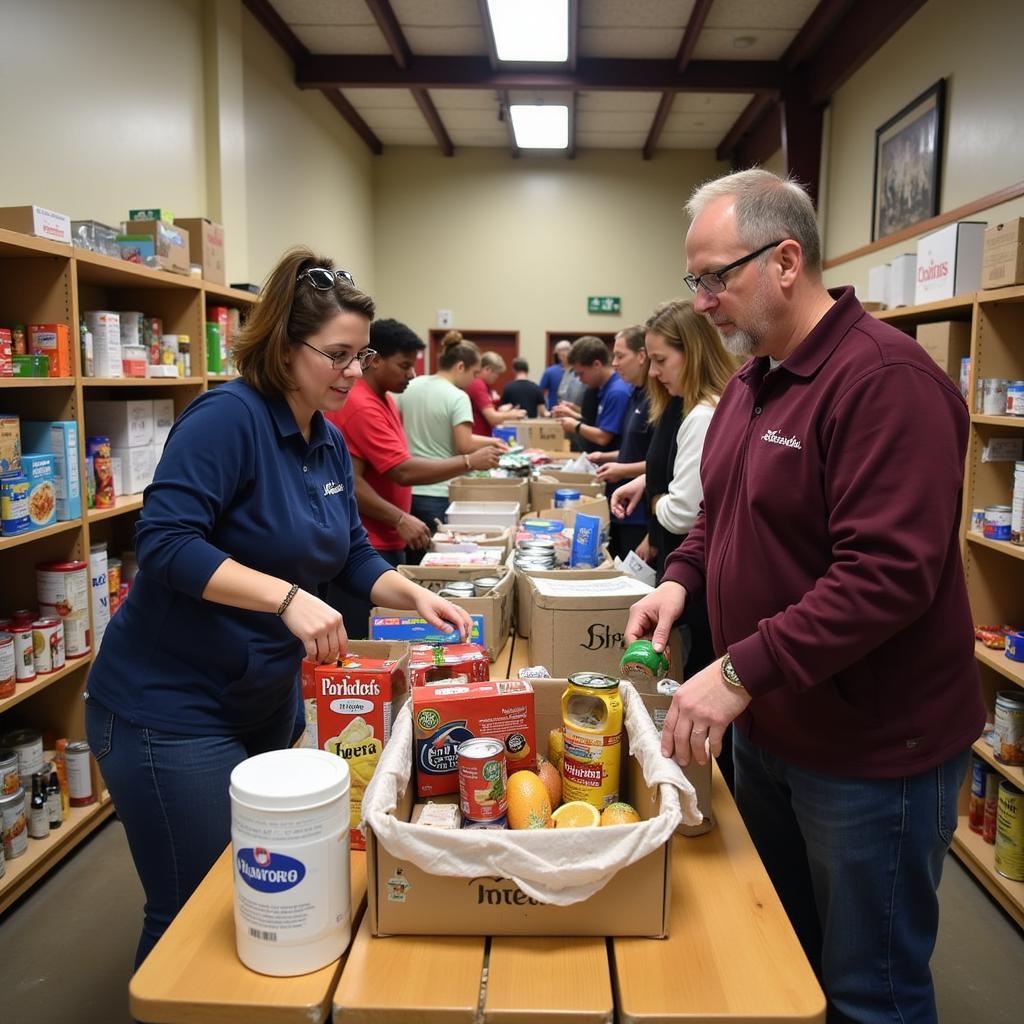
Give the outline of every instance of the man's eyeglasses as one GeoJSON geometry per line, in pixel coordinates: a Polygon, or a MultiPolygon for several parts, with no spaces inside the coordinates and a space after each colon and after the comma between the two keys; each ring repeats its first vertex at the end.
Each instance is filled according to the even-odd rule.
{"type": "Polygon", "coordinates": [[[366,370],[377,353],[373,348],[365,348],[352,354],[342,353],[331,354],[305,342],[300,343],[329,359],[335,371],[343,371],[354,361],[358,361],[361,369],[366,370]]]}
{"type": "Polygon", "coordinates": [[[726,284],[723,278],[725,274],[745,264],[782,243],[786,239],[782,239],[764,246],[717,270],[698,276],[691,274],[684,275],[683,281],[695,294],[702,285],[709,294],[716,295],[722,293],[726,288],[726,284]]]}
{"type": "Polygon", "coordinates": [[[319,267],[313,267],[301,271],[296,279],[296,283],[306,280],[317,290],[325,291],[333,289],[339,279],[354,287],[355,283],[353,275],[346,270],[335,270],[319,267]]]}

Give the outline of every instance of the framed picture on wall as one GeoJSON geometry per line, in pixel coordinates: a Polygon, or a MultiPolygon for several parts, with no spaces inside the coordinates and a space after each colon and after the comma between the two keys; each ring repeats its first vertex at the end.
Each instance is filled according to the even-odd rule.
{"type": "Polygon", "coordinates": [[[938,214],[941,154],[944,122],[945,82],[941,79],[876,130],[875,139],[872,240],[876,240],[918,223],[938,214]]]}

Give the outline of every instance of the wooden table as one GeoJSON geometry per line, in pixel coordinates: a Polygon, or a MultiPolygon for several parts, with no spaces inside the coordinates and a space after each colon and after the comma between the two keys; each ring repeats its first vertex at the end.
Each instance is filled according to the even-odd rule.
{"type": "MultiPolygon", "coordinates": [[[[365,853],[352,853],[353,942],[343,959],[313,974],[295,978],[268,978],[245,969],[235,956],[230,849],[224,853],[130,983],[131,1010],[139,1020],[167,1024],[217,1021],[226,1024],[321,1024],[333,1014],[335,1024],[535,1024],[555,1020],[562,1024],[662,1024],[730,1021],[751,1024],[825,1020],[825,1000],[717,769],[712,784],[717,828],[702,837],[674,839],[672,905],[668,939],[525,937],[371,937],[365,910],[365,853]]],[[[511,642],[495,665],[495,677],[527,662],[511,642]]]]}

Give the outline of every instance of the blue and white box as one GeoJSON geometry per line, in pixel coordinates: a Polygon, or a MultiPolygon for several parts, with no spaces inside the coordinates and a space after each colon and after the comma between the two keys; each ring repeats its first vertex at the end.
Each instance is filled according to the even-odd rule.
{"type": "Polygon", "coordinates": [[[22,453],[22,472],[29,481],[28,510],[31,529],[41,529],[56,523],[55,455],[49,453],[22,453]]]}
{"type": "Polygon", "coordinates": [[[79,459],[78,427],[75,420],[65,421],[27,421],[20,424],[24,449],[33,452],[50,453],[55,456],[54,475],[54,485],[56,493],[56,516],[58,521],[74,520],[82,517],[81,478],[79,459]]]}

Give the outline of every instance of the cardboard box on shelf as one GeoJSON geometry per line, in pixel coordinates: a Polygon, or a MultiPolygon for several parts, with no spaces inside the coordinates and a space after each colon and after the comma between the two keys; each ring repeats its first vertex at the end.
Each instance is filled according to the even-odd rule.
{"type": "Polygon", "coordinates": [[[918,239],[916,281],[914,304],[918,305],[946,299],[979,290],[981,278],[982,252],[986,222],[956,222],[918,239]]]}
{"type": "Polygon", "coordinates": [[[448,484],[450,502],[465,502],[480,501],[484,502],[501,501],[518,501],[521,515],[529,508],[530,489],[529,480],[525,478],[506,478],[464,476],[453,479],[448,484]]]}
{"type": "Polygon", "coordinates": [[[916,252],[901,255],[894,258],[889,264],[887,295],[887,304],[890,309],[912,305],[915,301],[917,258],[916,252]]]}
{"type": "Polygon", "coordinates": [[[0,207],[0,227],[61,243],[71,244],[71,220],[67,215],[34,205],[0,207]]]}
{"type": "Polygon", "coordinates": [[[172,225],[175,221],[172,211],[160,208],[140,208],[138,209],[130,209],[128,218],[130,222],[141,221],[148,221],[161,220],[172,225]]]}
{"type": "MultiPolygon", "coordinates": [[[[529,647],[531,665],[543,665],[553,677],[566,677],[578,671],[594,671],[618,676],[620,658],[625,650],[624,636],[630,609],[641,597],[651,592],[652,588],[626,575],[616,577],[592,579],[529,578],[531,609],[529,647]]],[[[682,666],[680,644],[674,641],[671,646],[669,677],[682,681],[682,666]]]]}
{"type": "Polygon", "coordinates": [[[205,218],[179,218],[173,222],[176,227],[184,228],[188,232],[190,262],[202,266],[202,278],[209,283],[224,285],[226,281],[224,257],[224,231],[222,226],[205,218]]]}
{"type": "Polygon", "coordinates": [[[114,486],[115,494],[141,494],[152,482],[156,464],[156,459],[153,444],[137,447],[111,448],[111,458],[119,461],[119,474],[115,474],[114,486]]]}
{"type": "Polygon", "coordinates": [[[188,231],[163,220],[153,219],[151,220],[133,220],[126,223],[130,236],[146,236],[153,241],[155,256],[161,269],[188,276],[190,272],[190,241],[188,231]]]}
{"type": "Polygon", "coordinates": [[[985,289],[1005,287],[1024,283],[1024,218],[1018,217],[1000,224],[992,225],[985,231],[983,247],[981,287],[985,289]]]}
{"type": "Polygon", "coordinates": [[[889,272],[890,268],[889,263],[869,267],[868,276],[867,299],[872,302],[879,304],[880,308],[887,308],[888,304],[889,272]]]}
{"type": "Polygon", "coordinates": [[[56,493],[56,517],[59,522],[80,518],[82,514],[81,489],[81,475],[79,469],[78,425],[75,420],[65,421],[22,421],[21,426],[22,442],[28,452],[49,452],[55,456],[54,483],[56,493]]]}
{"type": "Polygon", "coordinates": [[[970,354],[971,323],[964,321],[944,321],[917,325],[917,339],[924,349],[951,378],[959,384],[962,359],[970,354]]]}
{"type": "Polygon", "coordinates": [[[57,522],[56,509],[55,456],[48,451],[39,453],[22,452],[22,472],[28,481],[28,512],[31,529],[42,529],[57,522]]]}
{"type": "MultiPolygon", "coordinates": [[[[585,900],[565,907],[541,903],[527,896],[510,878],[494,877],[468,878],[431,874],[389,853],[370,829],[367,833],[367,910],[374,935],[418,934],[493,935],[628,935],[662,937],[667,933],[670,906],[672,839],[615,874],[604,887],[585,900]]],[[[629,753],[628,736],[623,736],[620,796],[631,803],[645,820],[661,813],[660,789],[647,785],[639,764],[629,753]]],[[[566,679],[532,679],[537,742],[544,751],[549,731],[562,725],[561,699],[566,679]]],[[[409,821],[415,802],[416,780],[411,777],[394,813],[401,821],[409,821]]],[[[593,841],[600,844],[602,829],[593,832],[593,841]]]]}
{"type": "Polygon", "coordinates": [[[554,495],[557,490],[571,489],[579,492],[581,496],[594,497],[606,497],[606,485],[598,480],[595,475],[591,474],[545,469],[542,474],[530,481],[530,505],[532,509],[545,509],[554,506],[554,495]]]}
{"type": "Polygon", "coordinates": [[[106,400],[87,401],[85,408],[85,427],[87,436],[104,435],[109,436],[112,448],[132,448],[152,445],[154,438],[154,410],[153,401],[148,399],[106,400]]]}
{"type": "Polygon", "coordinates": [[[424,586],[437,585],[444,581],[467,581],[488,577],[497,577],[499,581],[488,594],[479,597],[451,598],[452,603],[463,608],[472,616],[480,616],[483,624],[482,638],[473,641],[479,643],[486,649],[492,661],[497,659],[511,632],[514,603],[515,580],[513,571],[506,566],[474,568],[430,567],[400,565],[398,569],[399,573],[414,582],[424,586]]]}
{"type": "Polygon", "coordinates": [[[27,328],[29,353],[47,355],[48,361],[49,377],[68,377],[72,375],[71,354],[68,325],[63,323],[49,323],[45,324],[29,324],[27,328]]]}
{"type": "Polygon", "coordinates": [[[0,475],[18,473],[21,469],[21,457],[22,453],[19,415],[0,412],[0,475]]]}
{"type": "Polygon", "coordinates": [[[173,399],[153,399],[153,444],[161,451],[173,424],[175,415],[173,399]]]}

